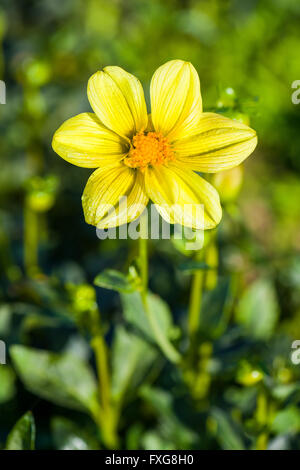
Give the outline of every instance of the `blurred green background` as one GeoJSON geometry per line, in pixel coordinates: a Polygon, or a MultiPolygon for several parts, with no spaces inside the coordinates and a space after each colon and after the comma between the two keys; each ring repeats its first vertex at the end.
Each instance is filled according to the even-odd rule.
{"type": "MultiPolygon", "coordinates": [[[[125,449],[249,449],[253,448],[300,449],[300,366],[291,362],[291,343],[300,338],[300,106],[292,103],[292,83],[300,77],[300,4],[298,0],[163,0],[0,0],[0,78],[6,83],[6,104],[0,104],[0,264],[0,338],[6,342],[9,352],[6,365],[0,365],[0,443],[3,448],[9,432],[17,420],[29,410],[33,413],[37,431],[36,447],[40,449],[100,448],[105,446],[98,428],[91,417],[94,365],[84,314],[93,292],[92,286],[95,275],[109,268],[126,273],[137,255],[134,241],[118,240],[98,241],[94,227],[85,225],[80,198],[90,171],[72,166],[58,157],[51,149],[52,135],[62,122],[75,114],[91,110],[86,95],[87,80],[96,71],[108,65],[119,65],[142,80],[147,100],[151,77],[156,68],[170,59],[183,59],[192,62],[199,74],[205,111],[212,110],[246,121],[258,132],[258,148],[244,165],[243,187],[237,199],[224,197],[224,216],[217,235],[219,259],[218,276],[207,276],[197,346],[190,369],[183,372],[165,360],[154,344],[143,337],[131,312],[138,314],[135,300],[121,290],[122,303],[118,292],[96,287],[97,300],[101,311],[112,367],[112,380],[115,397],[123,396],[118,428],[119,446],[125,449]],[[67,354],[75,355],[74,362],[66,359],[62,367],[52,365],[67,354]],[[37,350],[47,351],[43,357],[37,350]]],[[[152,241],[150,245],[150,289],[164,300],[160,307],[167,318],[170,337],[183,352],[187,349],[186,323],[191,274],[187,267],[192,258],[178,244],[167,241],[152,241]]],[[[24,442],[32,434],[33,418],[26,414],[24,442]]]]}

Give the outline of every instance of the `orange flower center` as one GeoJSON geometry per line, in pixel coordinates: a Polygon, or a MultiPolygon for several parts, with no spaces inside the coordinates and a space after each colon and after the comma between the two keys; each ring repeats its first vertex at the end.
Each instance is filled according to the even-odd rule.
{"type": "Polygon", "coordinates": [[[174,160],[174,153],[168,140],[160,132],[151,132],[145,133],[141,131],[133,137],[131,148],[127,157],[125,158],[124,163],[131,168],[137,168],[143,172],[149,166],[158,166],[163,164],[170,160],[174,160]]]}

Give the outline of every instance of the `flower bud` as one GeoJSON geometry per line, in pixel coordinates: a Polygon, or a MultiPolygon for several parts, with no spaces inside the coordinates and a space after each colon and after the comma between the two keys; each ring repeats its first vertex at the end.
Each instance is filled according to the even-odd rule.
{"type": "Polygon", "coordinates": [[[249,363],[245,361],[240,366],[237,372],[237,374],[236,378],[237,382],[245,386],[251,386],[256,384],[262,380],[263,378],[263,372],[258,368],[252,367],[249,363]]]}
{"type": "Polygon", "coordinates": [[[217,189],[220,195],[221,200],[223,203],[232,202],[236,199],[240,191],[242,185],[243,179],[243,167],[240,165],[231,169],[220,172],[213,175],[212,182],[213,186],[217,189]]]}
{"type": "Polygon", "coordinates": [[[58,180],[54,175],[50,175],[44,178],[40,177],[34,177],[30,179],[27,183],[27,192],[26,201],[28,205],[33,211],[41,213],[42,212],[46,212],[52,208],[55,202],[55,198],[58,185],[58,180]]]}

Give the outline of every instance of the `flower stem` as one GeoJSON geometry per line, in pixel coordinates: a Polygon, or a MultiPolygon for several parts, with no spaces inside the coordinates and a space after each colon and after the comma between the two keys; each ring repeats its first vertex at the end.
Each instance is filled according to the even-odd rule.
{"type": "Polygon", "coordinates": [[[39,229],[39,224],[38,217],[37,213],[32,210],[25,201],[24,216],[24,263],[27,274],[31,276],[38,272],[38,251],[39,229]]]}
{"type": "Polygon", "coordinates": [[[142,284],[141,295],[142,300],[146,316],[147,316],[149,323],[157,343],[162,351],[169,360],[174,363],[179,363],[181,359],[181,356],[161,330],[160,326],[157,322],[156,318],[152,311],[149,307],[148,296],[148,248],[146,230],[146,211],[141,217],[141,229],[139,241],[139,249],[140,271],[142,284]]]}
{"type": "Polygon", "coordinates": [[[145,229],[143,226],[144,222],[145,224],[145,219],[141,217],[141,232],[139,240],[139,250],[140,266],[140,270],[142,285],[142,295],[143,302],[144,304],[147,300],[148,284],[148,248],[147,239],[145,236],[145,229]]]}
{"type": "Polygon", "coordinates": [[[261,429],[261,431],[258,436],[256,442],[256,450],[266,450],[268,445],[268,441],[269,437],[267,429],[268,419],[268,401],[267,396],[263,388],[259,393],[257,397],[257,404],[255,413],[255,417],[257,422],[261,429]]]}
{"type": "Polygon", "coordinates": [[[101,398],[101,403],[104,410],[106,410],[109,408],[110,400],[110,381],[108,367],[107,355],[106,346],[103,336],[98,333],[92,340],[92,347],[94,351],[95,355],[98,376],[99,378],[99,394],[101,398]]]}
{"type": "MultiPolygon", "coordinates": [[[[193,275],[189,306],[188,327],[190,337],[193,338],[198,330],[200,322],[200,318],[202,298],[203,289],[204,271],[202,270],[197,270],[193,275]]],[[[202,261],[203,253],[202,255],[202,250],[197,252],[195,260],[202,261]]]]}
{"type": "Polygon", "coordinates": [[[101,408],[101,413],[99,417],[99,422],[103,439],[107,447],[113,449],[118,447],[118,439],[116,431],[117,425],[117,415],[112,405],[111,398],[110,375],[108,361],[107,346],[103,335],[99,310],[96,308],[91,312],[92,316],[92,338],[91,345],[94,351],[96,363],[98,379],[99,381],[99,396],[101,408]]]}

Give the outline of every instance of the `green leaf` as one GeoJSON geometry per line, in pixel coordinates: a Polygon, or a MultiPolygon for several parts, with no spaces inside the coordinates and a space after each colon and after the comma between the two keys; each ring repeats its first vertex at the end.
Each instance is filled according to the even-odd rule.
{"type": "Polygon", "coordinates": [[[152,342],[156,342],[169,360],[175,363],[180,361],[180,355],[169,340],[176,330],[173,325],[171,313],[167,304],[161,299],[158,296],[148,292],[147,299],[147,312],[145,309],[139,293],[135,292],[130,294],[121,294],[121,298],[123,306],[124,315],[127,321],[143,334],[145,338],[152,342]]]}
{"type": "Polygon", "coordinates": [[[284,435],[279,435],[270,440],[268,444],[267,450],[291,450],[291,440],[292,436],[289,434],[286,435],[282,434],[284,435]]]}
{"type": "Polygon", "coordinates": [[[61,417],[54,417],[51,422],[51,427],[55,446],[57,450],[99,450],[99,445],[97,439],[87,430],[80,427],[71,421],[65,418],[61,417]]]}
{"type": "Polygon", "coordinates": [[[10,353],[14,364],[18,374],[28,390],[35,394],[56,404],[70,408],[93,413],[97,411],[97,387],[94,375],[88,364],[79,358],[70,354],[56,354],[51,352],[29,348],[19,345],[10,348],[10,353]]]}
{"type": "Polygon", "coordinates": [[[120,400],[128,390],[136,390],[148,370],[153,363],[157,356],[157,351],[150,345],[136,335],[127,331],[123,326],[118,326],[115,331],[115,335],[112,352],[112,393],[116,400],[120,400]]]}
{"type": "Polygon", "coordinates": [[[136,288],[135,282],[125,275],[118,271],[114,270],[108,269],[97,275],[94,281],[94,285],[104,288],[114,290],[120,292],[129,292],[127,293],[133,292],[136,288]]]}
{"type": "MultiPolygon", "coordinates": [[[[190,448],[194,445],[198,438],[197,434],[184,423],[176,414],[174,403],[174,396],[170,392],[165,390],[147,386],[143,386],[140,391],[141,396],[153,409],[156,413],[158,417],[160,428],[161,437],[165,440],[174,443],[176,448],[185,449],[190,448]]],[[[183,403],[181,403],[181,409],[183,409],[183,403]]]]}
{"type": "Polygon", "coordinates": [[[300,409],[296,406],[293,405],[277,412],[271,426],[272,431],[278,434],[291,433],[295,433],[300,432],[300,409]]]}
{"type": "MultiPolygon", "coordinates": [[[[128,323],[132,325],[142,332],[145,336],[152,341],[155,341],[155,337],[151,328],[141,299],[141,295],[137,292],[129,294],[121,294],[121,299],[123,307],[124,315],[128,323]]],[[[168,338],[173,328],[172,317],[170,310],[167,304],[158,296],[149,292],[148,295],[148,306],[151,310],[163,334],[168,338]]]]}
{"type": "Polygon", "coordinates": [[[148,431],[143,435],[141,440],[143,449],[148,450],[173,450],[175,446],[174,442],[171,442],[164,438],[160,436],[160,434],[156,431],[148,431]]]}
{"type": "Polygon", "coordinates": [[[187,261],[183,263],[182,263],[178,266],[179,270],[183,271],[186,274],[192,274],[197,271],[202,270],[207,270],[212,269],[209,265],[204,262],[196,261],[194,261],[190,260],[192,261],[187,261]]]}
{"type": "Polygon", "coordinates": [[[271,282],[265,279],[261,279],[253,283],[244,293],[238,305],[236,318],[239,323],[243,325],[248,333],[257,339],[266,340],[271,337],[277,322],[279,313],[279,309],[275,291],[271,282]]]}
{"type": "Polygon", "coordinates": [[[4,366],[0,366],[0,404],[4,403],[11,399],[15,394],[15,375],[13,369],[6,365],[4,366]]]}
{"type": "Polygon", "coordinates": [[[222,449],[227,450],[244,450],[245,446],[242,437],[241,437],[228,416],[225,412],[218,408],[213,408],[211,413],[211,417],[215,423],[216,427],[216,438],[220,445],[222,449]]]}
{"type": "Polygon", "coordinates": [[[34,450],[35,446],[35,435],[36,433],[35,428],[35,424],[33,416],[31,412],[28,412],[20,418],[15,425],[9,434],[7,439],[6,446],[6,450],[34,450]]]}
{"type": "Polygon", "coordinates": [[[282,400],[282,401],[287,399],[291,400],[291,396],[300,391],[300,386],[299,382],[294,382],[296,383],[280,384],[272,384],[270,388],[271,388],[271,392],[272,396],[276,398],[278,400],[282,400]]]}

